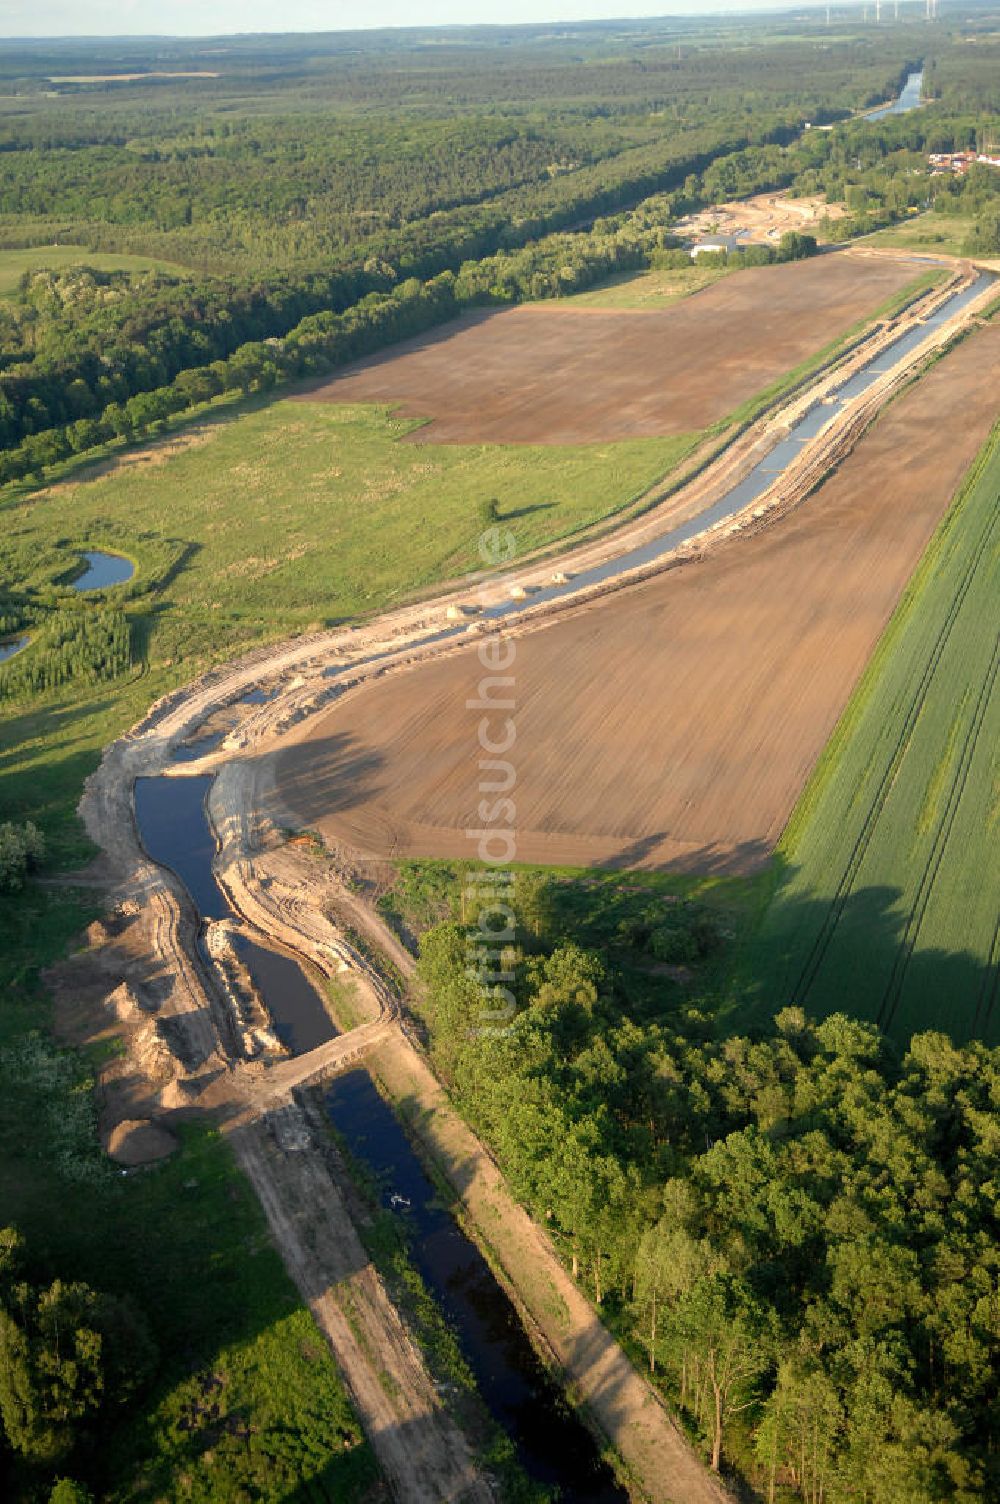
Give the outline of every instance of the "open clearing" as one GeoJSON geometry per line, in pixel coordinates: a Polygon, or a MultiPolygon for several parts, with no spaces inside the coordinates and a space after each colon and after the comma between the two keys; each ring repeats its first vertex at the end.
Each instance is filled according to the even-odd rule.
{"type": "Polygon", "coordinates": [[[792,997],[815,1014],[845,1010],[874,1020],[904,1043],[914,1031],[942,1027],[957,1043],[976,1036],[1000,1043],[998,886],[1000,821],[1000,639],[996,607],[1000,596],[1000,430],[915,578],[781,845],[789,868],[750,953],[753,993],[765,1011],[792,997]]]}
{"type": "Polygon", "coordinates": [[[174,263],[145,256],[94,251],[79,245],[50,245],[19,249],[0,249],[0,297],[8,297],[16,292],[20,278],[27,271],[47,270],[62,271],[68,268],[85,265],[103,271],[124,271],[136,273],[157,270],[180,276],[190,276],[189,269],[174,263]]]}
{"type": "MultiPolygon", "coordinates": [[[[969,338],[893,405],[835,475],[795,513],[778,526],[518,640],[513,694],[516,702],[517,857],[528,862],[680,867],[737,872],[751,870],[768,856],[924,548],[995,418],[995,386],[1000,373],[1000,327],[991,326],[969,338]]],[[[376,855],[473,855],[466,831],[478,829],[477,711],[465,708],[483,674],[472,651],[362,688],[276,757],[279,797],[303,823],[376,855]]]]}
{"type": "Polygon", "coordinates": [[[929,254],[961,255],[965,244],[974,227],[974,217],[940,213],[932,210],[881,230],[866,238],[863,243],[890,249],[900,249],[929,254]]]}
{"type": "Polygon", "coordinates": [[[413,425],[392,418],[384,408],[347,408],[285,399],[255,408],[220,409],[176,434],[97,469],[4,508],[0,568],[8,549],[33,564],[64,539],[123,552],[136,560],[139,580],[149,577],[165,526],[184,549],[184,565],[169,584],[170,609],[153,616],[150,653],[178,659],[205,645],[219,647],[371,613],[409,592],[478,567],[479,500],[495,496],[520,553],[557,539],[624,506],[673,469],[696,445],[697,434],[564,448],[464,446],[431,449],[399,443],[413,425]]]}
{"type": "Polygon", "coordinates": [[[736,273],[736,268],[700,266],[694,263],[684,268],[654,269],[616,274],[594,287],[561,299],[557,306],[561,309],[599,308],[612,309],[648,309],[662,308],[736,273]]]}
{"type": "Polygon", "coordinates": [[[678,221],[673,227],[674,232],[686,238],[697,239],[719,236],[745,238],[747,244],[777,242],[783,234],[791,232],[820,234],[820,226],[825,219],[833,220],[845,217],[846,209],[839,203],[830,204],[822,194],[797,199],[781,192],[765,192],[746,199],[711,206],[678,221]]]}
{"type": "Polygon", "coordinates": [[[721,420],[916,280],[918,269],[907,258],[870,258],[840,251],[814,260],[745,270],[663,310],[585,307],[574,301],[474,313],[438,331],[361,362],[310,392],[309,400],[387,403],[404,416],[434,420],[410,437],[422,443],[574,444],[676,434],[703,429],[721,420]]]}

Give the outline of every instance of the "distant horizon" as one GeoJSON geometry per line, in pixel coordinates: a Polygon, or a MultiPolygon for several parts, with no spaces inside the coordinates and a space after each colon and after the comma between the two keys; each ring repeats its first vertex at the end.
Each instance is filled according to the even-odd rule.
{"type": "MultiPolygon", "coordinates": [[[[532,0],[481,0],[472,16],[468,0],[427,0],[426,12],[415,18],[412,0],[374,0],[363,8],[336,0],[289,0],[280,10],[281,26],[267,24],[276,11],[270,0],[165,0],[157,13],[164,23],[155,30],[130,26],[130,19],[145,20],[149,9],[135,0],[90,0],[86,8],[87,29],[73,25],[83,9],[73,0],[42,0],[41,4],[11,0],[12,28],[0,34],[3,41],[94,41],[185,40],[276,35],[316,35],[357,31],[404,30],[575,25],[591,23],[799,12],[825,9],[826,0],[728,0],[728,4],[702,0],[653,1],[635,0],[552,0],[540,17],[532,0]]],[[[864,0],[830,4],[833,12],[863,11],[864,0]]],[[[923,0],[904,0],[906,10],[923,12],[923,0]]]]}

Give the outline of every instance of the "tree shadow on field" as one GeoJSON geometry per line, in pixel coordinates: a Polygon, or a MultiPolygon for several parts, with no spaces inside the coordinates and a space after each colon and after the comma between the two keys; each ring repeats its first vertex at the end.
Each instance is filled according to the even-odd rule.
{"type": "Polygon", "coordinates": [[[502,512],[498,517],[498,521],[504,523],[513,521],[546,510],[554,509],[556,505],[554,502],[542,502],[502,512]]]}
{"type": "Polygon", "coordinates": [[[724,1021],[727,1029],[764,1024],[782,1008],[793,1003],[815,1018],[838,1012],[873,1022],[903,1049],[912,1034],[934,1029],[948,1034],[957,1045],[975,1039],[1000,1043],[1000,956],[995,938],[983,933],[985,959],[967,950],[950,950],[921,943],[922,908],[913,895],[889,884],[805,897],[788,891],[796,872],[788,868],[757,929],[744,947],[724,1021]]]}
{"type": "Polygon", "coordinates": [[[276,762],[276,779],[280,799],[307,825],[319,823],[325,815],[344,810],[377,794],[383,786],[375,777],[386,761],[379,752],[361,745],[352,734],[335,734],[301,742],[279,753],[276,762]]]}
{"type": "Polygon", "coordinates": [[[768,864],[772,855],[771,847],[764,840],[752,839],[728,844],[710,843],[697,847],[680,847],[672,854],[673,839],[668,831],[660,831],[635,839],[616,853],[597,864],[602,868],[617,869],[641,868],[647,871],[669,872],[705,876],[743,876],[760,870],[768,864]]]}

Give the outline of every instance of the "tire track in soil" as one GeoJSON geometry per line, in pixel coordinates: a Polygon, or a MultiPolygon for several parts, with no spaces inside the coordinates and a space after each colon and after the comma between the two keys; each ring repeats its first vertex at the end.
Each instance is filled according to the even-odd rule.
{"type": "Polygon", "coordinates": [[[918,721],[956,621],[997,525],[998,514],[994,512],[985,524],[932,648],[909,705],[903,725],[849,856],[823,923],[791,993],[792,1000],[800,1004],[806,1002],[815,983],[851,893],[918,721]]]}
{"type": "Polygon", "coordinates": [[[943,814],[938,824],[898,948],[890,978],[876,1020],[885,1033],[891,1026],[905,982],[906,973],[912,956],[955,821],[1000,668],[1000,637],[998,637],[962,748],[956,773],[951,785],[943,814]]]}

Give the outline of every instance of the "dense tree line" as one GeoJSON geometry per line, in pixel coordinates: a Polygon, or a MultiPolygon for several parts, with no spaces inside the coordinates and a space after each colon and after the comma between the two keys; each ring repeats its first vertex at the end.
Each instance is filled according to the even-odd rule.
{"type": "Polygon", "coordinates": [[[77,678],[93,683],[113,679],[127,671],[131,664],[131,635],[129,621],[123,609],[81,601],[72,605],[65,604],[54,609],[37,606],[20,614],[19,626],[31,625],[31,641],[23,651],[0,665],[0,701],[24,698],[51,690],[77,678]]]}
{"type": "MultiPolygon", "coordinates": [[[[320,374],[453,317],[468,305],[563,296],[588,287],[612,274],[654,265],[688,265],[688,257],[662,224],[698,186],[690,176],[683,190],[647,199],[629,214],[600,218],[590,232],[547,236],[516,251],[507,251],[460,264],[456,275],[448,271],[424,281],[412,277],[394,286],[395,270],[383,263],[367,263],[365,276],[392,289],[369,293],[341,312],[326,310],[305,315],[286,335],[246,340],[225,357],[182,368],[169,383],[147,388],[154,372],[176,363],[142,361],[136,348],[130,370],[143,389],[122,399],[132,382],[120,363],[115,374],[91,374],[91,380],[34,376],[36,390],[45,391],[49,405],[38,396],[23,399],[32,375],[0,377],[0,435],[21,432],[21,440],[0,453],[0,483],[42,473],[45,467],[114,439],[134,439],[170,417],[224,393],[268,390],[283,381],[320,374]],[[59,425],[41,426],[54,410],[63,419],[59,425]]],[[[60,274],[42,273],[25,279],[25,293],[34,309],[51,300],[60,310],[68,300],[85,307],[88,288],[105,289],[119,274],[99,274],[85,269],[60,274]]],[[[173,319],[170,326],[189,353],[212,345],[207,330],[218,327],[223,348],[246,329],[249,313],[239,322],[224,317],[224,305],[213,325],[206,303],[204,322],[193,330],[173,319]]],[[[811,254],[817,248],[811,237],[789,235],[776,248],[756,247],[724,260],[753,266],[811,254]]],[[[100,370],[107,357],[95,355],[87,373],[100,370]]],[[[273,310],[262,300],[259,317],[266,319],[273,310]]],[[[294,305],[291,299],[280,304],[285,312],[294,305]]]]}
{"type": "Polygon", "coordinates": [[[722,943],[719,917],[697,905],[640,900],[596,950],[581,945],[590,920],[560,912],[562,885],[523,876],[517,883],[518,934],[487,960],[486,972],[504,972],[518,1005],[509,1027],[495,1028],[496,989],[479,981],[469,959],[482,937],[449,919],[423,934],[420,969],[427,989],[420,1008],[435,1059],[465,1113],[495,1150],[514,1189],[549,1230],[574,1273],[638,1352],[703,1442],[712,1466],[737,1465],[772,1500],[781,1486],[809,1501],[970,1504],[997,1496],[995,1446],[1000,1349],[997,1282],[1000,1222],[994,1187],[1000,1166],[994,1112],[1000,1088],[1000,1055],[982,1046],[955,1047],[939,1033],[916,1036],[901,1059],[871,1025],[839,1016],[816,1022],[790,1006],[763,1036],[718,1039],[695,1006],[677,1006],[677,985],[651,982],[659,966],[696,968],[722,943]]]}
{"type": "MultiPolygon", "coordinates": [[[[144,1317],[130,1300],[98,1292],[80,1282],[30,1280],[28,1252],[14,1228],[0,1229],[0,1463],[4,1445],[21,1460],[26,1488],[36,1498],[43,1481],[77,1452],[97,1444],[106,1425],[143,1389],[155,1369],[157,1354],[144,1317]]],[[[63,1479],[51,1497],[64,1500],[85,1499],[90,1495],[63,1479]]]]}

